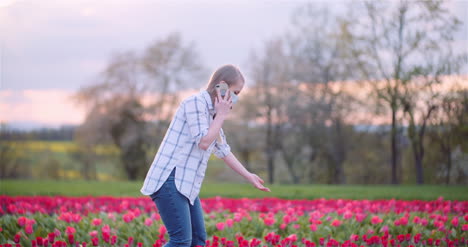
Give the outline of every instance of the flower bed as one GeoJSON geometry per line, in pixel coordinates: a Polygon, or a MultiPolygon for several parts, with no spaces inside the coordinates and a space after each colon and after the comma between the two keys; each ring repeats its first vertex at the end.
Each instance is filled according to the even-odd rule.
{"type": "MultiPolygon", "coordinates": [[[[468,246],[468,201],[448,201],[441,198],[431,201],[319,199],[313,200],[289,200],[274,198],[252,199],[233,199],[217,197],[202,199],[207,235],[206,246],[240,246],[245,247],[258,246],[262,247],[291,246],[468,246]]],[[[0,247],[19,246],[123,246],[127,247],[140,246],[162,246],[168,241],[169,237],[154,203],[147,197],[107,197],[21,196],[13,197],[0,195],[0,247]]]]}

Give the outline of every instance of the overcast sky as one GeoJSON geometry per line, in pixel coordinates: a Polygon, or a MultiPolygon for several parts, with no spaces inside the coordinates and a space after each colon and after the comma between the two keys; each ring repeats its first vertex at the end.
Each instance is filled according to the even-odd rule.
{"type": "Polygon", "coordinates": [[[290,13],[301,1],[145,1],[136,0],[115,1],[42,1],[16,1],[7,7],[0,10],[0,28],[2,32],[3,74],[2,89],[76,89],[81,85],[89,82],[105,65],[112,52],[129,50],[140,51],[156,39],[166,37],[170,32],[179,31],[186,43],[193,41],[207,67],[213,69],[225,63],[231,63],[242,66],[250,50],[269,37],[282,32],[289,24],[290,13]]]}
{"type": "MultiPolygon", "coordinates": [[[[88,0],[0,0],[0,121],[20,121],[35,101],[48,99],[53,95],[57,102],[62,102],[69,93],[90,82],[105,66],[112,53],[129,50],[140,52],[153,41],[167,36],[170,32],[179,31],[185,43],[194,42],[204,64],[212,71],[221,65],[228,63],[235,64],[243,68],[251,50],[262,46],[263,42],[272,36],[280,34],[289,26],[292,11],[307,1],[293,0],[260,1],[248,0],[212,0],[194,1],[190,0],[154,1],[132,0],[88,0]],[[22,108],[15,109],[15,104],[21,104],[22,108]]],[[[455,14],[466,23],[468,22],[468,1],[451,1],[450,5],[455,14]]],[[[333,11],[343,9],[353,1],[345,1],[308,1],[318,5],[325,4],[333,11]]],[[[467,24],[457,36],[457,43],[466,45],[468,38],[467,24]]],[[[48,102],[49,107],[58,103],[48,102]]],[[[79,116],[74,122],[81,121],[79,116]]]]}
{"type": "MultiPolygon", "coordinates": [[[[211,71],[224,63],[237,64],[242,68],[251,50],[261,46],[263,40],[283,32],[289,25],[292,10],[302,5],[305,1],[294,0],[284,1],[259,1],[243,0],[231,1],[225,0],[183,1],[179,0],[165,1],[121,0],[117,1],[101,0],[97,1],[73,0],[30,0],[26,1],[0,0],[0,6],[1,89],[21,90],[26,89],[77,89],[81,85],[88,83],[106,64],[112,52],[129,50],[140,51],[154,40],[167,36],[170,32],[180,31],[185,42],[194,41],[203,61],[211,71]]],[[[468,14],[468,1],[452,1],[451,5],[458,16],[466,22],[468,14]]],[[[346,1],[330,1],[326,4],[333,10],[344,8],[346,1]]],[[[458,39],[467,41],[467,25],[463,25],[465,31],[458,34],[458,39]]],[[[325,2],[311,1],[319,5],[325,2]]]]}

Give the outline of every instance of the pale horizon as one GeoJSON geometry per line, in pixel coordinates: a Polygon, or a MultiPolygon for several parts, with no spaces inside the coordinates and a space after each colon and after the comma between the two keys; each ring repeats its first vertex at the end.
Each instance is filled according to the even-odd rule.
{"type": "MultiPolygon", "coordinates": [[[[60,89],[50,89],[46,90],[25,90],[21,91],[9,90],[0,91],[0,123],[12,124],[12,128],[24,129],[41,128],[37,126],[52,127],[59,127],[63,125],[79,125],[84,121],[86,112],[85,108],[73,102],[71,97],[76,91],[60,89]]],[[[366,82],[345,82],[338,81],[329,83],[333,91],[340,89],[361,99],[366,98],[368,93],[371,88],[366,82]]],[[[372,121],[368,122],[369,114],[366,109],[354,112],[353,116],[348,116],[346,121],[351,121],[356,125],[384,125],[390,123],[389,116],[372,116],[372,121]]],[[[444,84],[439,86],[437,90],[446,91],[456,88],[461,89],[468,89],[468,83],[462,83],[468,80],[468,75],[453,75],[443,77],[444,84]]],[[[187,89],[179,93],[179,101],[205,88],[201,87],[198,89],[187,89]]],[[[147,95],[142,101],[145,106],[150,102],[151,95],[147,95]]],[[[249,90],[249,86],[245,86],[242,93],[244,93],[249,90]]],[[[314,84],[316,87],[321,85],[314,84]]],[[[242,100],[242,94],[239,99],[242,100]]]]}

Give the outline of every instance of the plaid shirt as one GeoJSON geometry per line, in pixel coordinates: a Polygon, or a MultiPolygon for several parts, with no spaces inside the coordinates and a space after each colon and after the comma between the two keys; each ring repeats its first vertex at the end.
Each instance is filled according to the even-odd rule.
{"type": "Polygon", "coordinates": [[[188,97],[181,102],[169,127],[150,167],[148,171],[140,192],[145,195],[150,195],[159,189],[169,176],[174,167],[176,167],[175,180],[175,184],[179,192],[188,198],[191,204],[194,205],[194,201],[200,192],[202,182],[204,178],[208,160],[212,153],[219,158],[223,158],[231,152],[230,147],[227,143],[222,127],[220,131],[222,142],[220,143],[216,140],[211,143],[207,150],[200,149],[198,145],[202,137],[208,133],[208,129],[212,121],[215,110],[209,94],[206,90],[201,90],[199,93],[188,97]]]}

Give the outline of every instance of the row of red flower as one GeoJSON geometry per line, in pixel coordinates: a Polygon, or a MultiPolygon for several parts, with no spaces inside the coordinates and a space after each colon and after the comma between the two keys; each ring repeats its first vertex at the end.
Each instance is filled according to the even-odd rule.
{"type": "MultiPolygon", "coordinates": [[[[228,199],[218,197],[201,200],[206,215],[206,227],[209,238],[206,242],[207,246],[240,246],[245,247],[260,246],[467,246],[468,221],[467,202],[437,200],[425,202],[419,201],[380,200],[376,201],[330,200],[287,200],[270,198],[264,199],[228,199]]],[[[13,197],[1,196],[0,246],[112,246],[161,246],[167,242],[168,235],[154,204],[147,198],[80,197],[13,197]]]]}
{"type": "MultiPolygon", "coordinates": [[[[324,213],[336,212],[341,214],[347,211],[354,213],[389,213],[420,212],[429,213],[438,212],[444,214],[451,213],[461,215],[468,213],[468,201],[455,201],[445,200],[441,197],[433,201],[426,201],[416,200],[410,201],[390,199],[392,200],[361,200],[337,199],[292,200],[273,198],[249,199],[247,198],[237,199],[214,197],[212,198],[204,198],[202,201],[202,206],[206,213],[213,211],[222,211],[227,210],[231,212],[236,212],[240,208],[244,209],[250,212],[271,212],[275,213],[288,210],[292,208],[296,211],[318,211],[324,213]]],[[[148,213],[154,211],[154,203],[147,197],[112,197],[108,196],[98,197],[84,196],[86,197],[74,197],[56,196],[52,197],[44,196],[19,196],[15,197],[5,196],[0,196],[0,205],[8,205],[5,207],[0,207],[0,215],[8,213],[11,214],[16,213],[23,214],[27,212],[34,213],[36,212],[43,213],[74,212],[86,215],[90,213],[109,212],[122,213],[130,209],[138,208],[142,211],[148,213]]]]}

